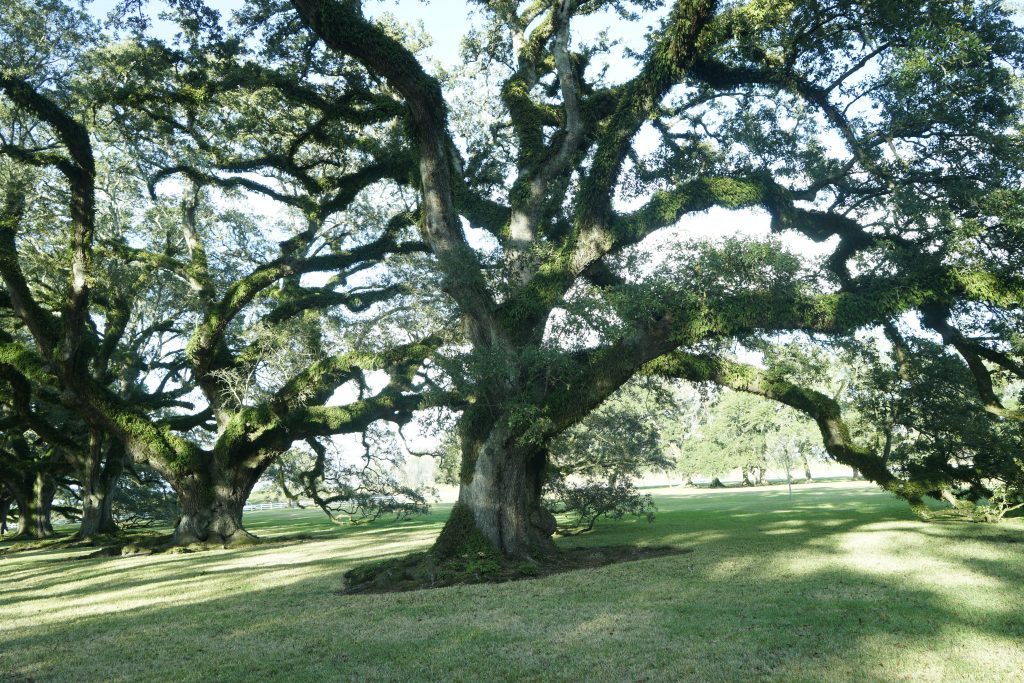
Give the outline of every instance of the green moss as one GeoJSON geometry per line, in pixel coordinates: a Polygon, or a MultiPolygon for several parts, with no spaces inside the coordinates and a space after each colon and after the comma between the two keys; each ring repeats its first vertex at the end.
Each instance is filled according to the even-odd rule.
{"type": "Polygon", "coordinates": [[[436,557],[444,559],[465,557],[472,558],[475,562],[499,556],[498,552],[491,543],[478,529],[473,511],[469,506],[458,501],[453,508],[451,514],[431,551],[436,557]]]}
{"type": "Polygon", "coordinates": [[[14,368],[28,379],[40,382],[46,382],[49,378],[45,371],[45,367],[37,355],[16,342],[15,343],[0,344],[0,364],[5,364],[14,368]]]}
{"type": "Polygon", "coordinates": [[[990,302],[995,305],[1009,307],[1019,305],[1024,299],[1024,292],[1003,281],[996,275],[991,272],[964,268],[954,270],[951,275],[956,283],[971,297],[990,302]]]}
{"type": "Polygon", "coordinates": [[[163,464],[171,473],[182,475],[200,468],[201,464],[202,451],[188,441],[176,435],[167,427],[156,425],[143,416],[139,415],[124,407],[113,405],[109,402],[98,399],[95,401],[120,432],[133,451],[143,450],[147,456],[163,464]]]}
{"type": "MultiPolygon", "coordinates": [[[[522,77],[516,77],[507,81],[502,91],[502,99],[509,111],[514,129],[520,144],[519,165],[528,169],[534,168],[546,159],[547,151],[543,136],[543,125],[557,122],[557,118],[550,108],[539,105],[532,100],[529,93],[529,87],[522,77]]],[[[517,183],[518,188],[513,193],[513,200],[523,200],[525,190],[521,183],[517,183]]],[[[527,172],[523,177],[532,175],[527,172]]]]}
{"type": "Polygon", "coordinates": [[[270,405],[264,403],[251,407],[246,407],[233,415],[214,446],[214,454],[218,462],[224,465],[228,464],[233,454],[237,452],[240,444],[244,442],[251,444],[266,432],[281,426],[281,419],[272,409],[270,405]]]}

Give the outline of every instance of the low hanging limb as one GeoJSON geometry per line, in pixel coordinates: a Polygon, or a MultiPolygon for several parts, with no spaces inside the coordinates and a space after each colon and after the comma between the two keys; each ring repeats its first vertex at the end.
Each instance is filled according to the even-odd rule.
{"type": "Polygon", "coordinates": [[[917,515],[926,516],[927,510],[921,499],[930,487],[900,479],[889,470],[880,456],[855,444],[850,437],[849,429],[842,416],[839,404],[833,399],[819,392],[795,385],[782,378],[775,377],[754,366],[711,356],[692,354],[677,350],[647,364],[645,371],[652,374],[698,382],[711,382],[731,389],[761,396],[790,406],[812,418],[821,432],[825,449],[835,460],[858,470],[869,480],[908,501],[917,515]]]}
{"type": "Polygon", "coordinates": [[[1006,408],[995,393],[989,368],[984,364],[983,359],[995,364],[1019,378],[1024,378],[1024,367],[1005,354],[990,348],[964,335],[949,322],[951,312],[948,306],[937,304],[931,304],[920,307],[922,323],[939,334],[945,344],[952,346],[966,362],[974,378],[977,390],[983,402],[984,409],[991,414],[1008,419],[1024,421],[1024,411],[1006,408]]]}

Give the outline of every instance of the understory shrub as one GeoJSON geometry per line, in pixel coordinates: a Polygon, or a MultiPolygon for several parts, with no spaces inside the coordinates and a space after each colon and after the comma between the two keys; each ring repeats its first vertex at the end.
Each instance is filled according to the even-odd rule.
{"type": "Polygon", "coordinates": [[[571,483],[562,478],[555,478],[548,484],[544,501],[548,510],[565,521],[560,521],[557,532],[562,535],[574,535],[591,530],[598,518],[622,519],[627,516],[643,517],[649,522],[654,522],[656,507],[650,494],[641,494],[629,478],[613,482],[589,479],[579,483],[571,483]]]}

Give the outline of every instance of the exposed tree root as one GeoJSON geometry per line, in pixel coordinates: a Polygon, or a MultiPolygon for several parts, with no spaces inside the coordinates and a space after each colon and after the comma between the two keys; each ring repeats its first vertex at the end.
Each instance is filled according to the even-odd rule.
{"type": "Polygon", "coordinates": [[[481,551],[443,558],[432,552],[416,553],[397,559],[361,565],[345,573],[345,585],[339,594],[398,592],[479,583],[498,583],[535,578],[581,569],[692,552],[692,549],[664,546],[651,547],[633,546],[607,546],[560,550],[538,562],[526,562],[507,559],[494,552],[481,551]]]}

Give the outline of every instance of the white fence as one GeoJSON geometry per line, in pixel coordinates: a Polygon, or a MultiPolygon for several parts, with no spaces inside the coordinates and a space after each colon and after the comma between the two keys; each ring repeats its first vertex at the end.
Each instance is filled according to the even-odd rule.
{"type": "Polygon", "coordinates": [[[279,509],[283,509],[296,506],[294,504],[287,502],[282,501],[278,502],[258,503],[247,503],[243,508],[243,512],[279,509]]]}

